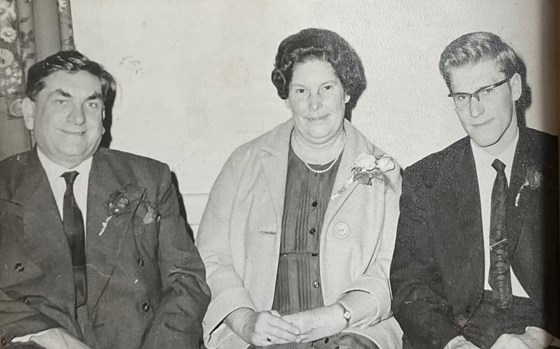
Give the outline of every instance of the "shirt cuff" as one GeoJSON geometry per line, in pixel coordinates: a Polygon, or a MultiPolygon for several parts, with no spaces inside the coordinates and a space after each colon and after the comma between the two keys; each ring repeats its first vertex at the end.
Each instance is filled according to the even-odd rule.
{"type": "Polygon", "coordinates": [[[361,324],[365,320],[369,323],[378,317],[379,311],[379,303],[377,298],[368,292],[355,290],[346,293],[339,298],[335,303],[339,303],[344,308],[350,312],[351,317],[348,323],[348,327],[361,324]]]}
{"type": "Polygon", "coordinates": [[[537,327],[532,326],[528,326],[525,330],[526,333],[536,339],[541,346],[545,348],[549,346],[560,347],[560,340],[549,333],[545,330],[537,327]]]}
{"type": "Polygon", "coordinates": [[[48,329],[43,331],[18,337],[14,337],[11,341],[11,342],[18,343],[28,342],[32,341],[33,338],[40,337],[44,335],[48,332],[52,330],[53,329],[48,329]]]}
{"type": "Polygon", "coordinates": [[[464,338],[465,337],[461,335],[455,337],[450,341],[448,343],[443,349],[450,349],[452,348],[459,343],[468,341],[464,338]]]}

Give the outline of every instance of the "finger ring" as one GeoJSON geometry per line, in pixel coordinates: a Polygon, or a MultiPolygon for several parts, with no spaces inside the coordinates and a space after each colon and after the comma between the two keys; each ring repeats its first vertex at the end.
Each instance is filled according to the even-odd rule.
{"type": "Polygon", "coordinates": [[[272,341],[271,337],[267,337],[266,340],[268,342],[272,342],[272,341]]]}

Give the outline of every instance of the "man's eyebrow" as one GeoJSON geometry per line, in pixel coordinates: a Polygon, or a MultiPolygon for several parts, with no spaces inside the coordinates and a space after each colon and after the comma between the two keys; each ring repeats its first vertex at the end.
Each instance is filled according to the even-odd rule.
{"type": "MultiPolygon", "coordinates": [[[[486,89],[491,88],[495,88],[499,86],[500,85],[496,86],[499,82],[497,83],[495,83],[483,86],[479,88],[475,91],[471,93],[467,92],[450,92],[455,95],[463,94],[470,95],[481,92],[486,89]]],[[[501,80],[502,84],[506,82],[501,80]]]]}
{"type": "Polygon", "coordinates": [[[102,94],[99,92],[95,92],[87,98],[86,99],[86,100],[90,101],[88,100],[102,99],[102,94]]]}
{"type": "Polygon", "coordinates": [[[59,88],[50,93],[52,94],[50,95],[56,94],[60,95],[64,97],[72,97],[72,95],[70,93],[63,90],[59,88]]]}
{"type": "MultiPolygon", "coordinates": [[[[67,98],[71,98],[72,96],[69,92],[65,91],[64,90],[59,88],[51,92],[51,95],[60,95],[67,98]]],[[[89,100],[102,99],[102,94],[99,92],[95,92],[86,98],[86,100],[89,100]]]]}
{"type": "Polygon", "coordinates": [[[475,93],[480,92],[490,87],[492,87],[493,88],[497,86],[493,86],[497,84],[495,82],[494,84],[490,84],[485,86],[483,86],[476,90],[475,93]]]}

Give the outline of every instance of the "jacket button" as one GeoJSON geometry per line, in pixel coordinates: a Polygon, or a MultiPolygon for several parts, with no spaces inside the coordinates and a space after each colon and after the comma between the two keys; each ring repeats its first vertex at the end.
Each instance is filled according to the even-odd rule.
{"type": "Polygon", "coordinates": [[[144,312],[148,312],[150,310],[150,306],[147,302],[143,304],[142,307],[142,308],[144,312]]]}
{"type": "Polygon", "coordinates": [[[22,263],[16,263],[14,267],[14,269],[18,272],[22,272],[26,269],[25,268],[22,263]]]}
{"type": "Polygon", "coordinates": [[[309,231],[310,234],[313,235],[316,233],[316,229],[315,228],[311,228],[309,231]]]}
{"type": "Polygon", "coordinates": [[[316,207],[318,204],[318,202],[317,201],[313,201],[311,204],[312,207],[316,207]]]}
{"type": "Polygon", "coordinates": [[[144,265],[144,261],[143,259],[139,257],[137,260],[138,265],[141,267],[145,266],[144,265]]]}
{"type": "Polygon", "coordinates": [[[28,305],[30,302],[28,298],[29,297],[25,297],[23,300],[24,303],[28,305]]]}
{"type": "Polygon", "coordinates": [[[319,288],[320,287],[320,283],[318,281],[314,281],[313,283],[313,287],[315,288],[319,288]]]}

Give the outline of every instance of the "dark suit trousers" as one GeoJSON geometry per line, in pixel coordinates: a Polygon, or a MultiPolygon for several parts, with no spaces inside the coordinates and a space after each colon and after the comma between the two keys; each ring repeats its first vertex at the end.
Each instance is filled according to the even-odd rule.
{"type": "Polygon", "coordinates": [[[542,315],[529,298],[514,297],[512,309],[505,311],[496,311],[492,302],[492,295],[491,291],[485,291],[484,296],[476,311],[463,329],[463,334],[466,339],[483,349],[490,348],[500,335],[507,333],[516,334],[521,334],[525,332],[525,328],[539,322],[542,315]]]}

